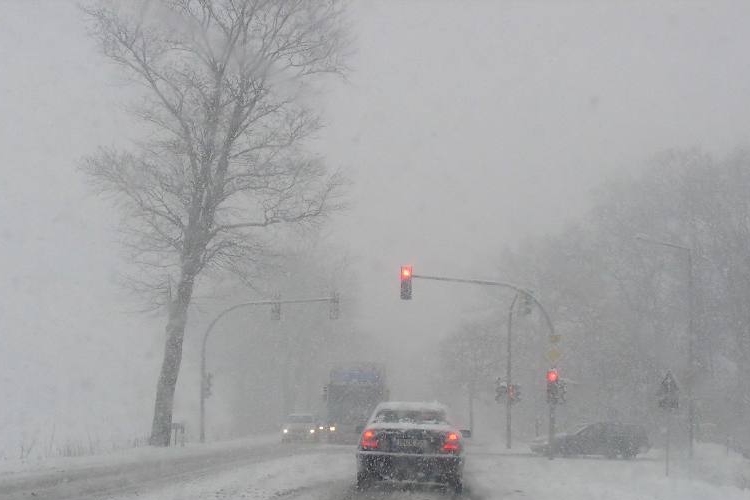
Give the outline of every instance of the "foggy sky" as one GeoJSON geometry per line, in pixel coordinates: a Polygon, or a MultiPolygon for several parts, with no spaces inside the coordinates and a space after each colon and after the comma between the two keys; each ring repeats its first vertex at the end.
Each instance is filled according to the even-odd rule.
{"type": "MultiPolygon", "coordinates": [[[[346,168],[353,181],[351,212],[333,221],[332,237],[352,249],[362,281],[360,327],[387,340],[398,339],[402,348],[393,360],[427,364],[419,347],[425,339],[441,338],[472,304],[476,291],[416,281],[412,304],[398,301],[398,266],[412,263],[417,273],[504,279],[493,271],[493,257],[525,236],[559,230],[586,211],[591,190],[608,178],[637,172],[651,155],[665,148],[699,146],[719,153],[747,143],[750,120],[750,69],[747,60],[749,4],[745,2],[607,2],[354,1],[351,16],[357,43],[348,82],[333,84],[320,101],[327,126],[316,145],[333,166],[346,168]]],[[[95,400],[101,413],[128,431],[150,422],[151,399],[161,354],[162,318],[128,313],[137,305],[125,302],[115,282],[122,263],[115,230],[118,213],[91,193],[76,166],[79,159],[100,145],[127,144],[130,121],[122,109],[128,93],[116,69],[97,55],[72,0],[0,0],[0,155],[3,181],[0,185],[0,266],[0,395],[11,404],[0,415],[8,425],[59,418],[75,420],[88,401],[95,400]]],[[[411,380],[402,372],[395,375],[404,396],[418,394],[423,380],[411,380]]]]}
{"type": "Polygon", "coordinates": [[[750,71],[747,61],[748,35],[744,25],[750,6],[742,2],[469,2],[394,1],[357,3],[359,52],[351,85],[330,96],[326,152],[333,159],[356,170],[355,211],[346,218],[344,233],[362,256],[361,267],[371,273],[367,288],[371,329],[413,344],[414,349],[403,357],[415,359],[422,339],[437,337],[460,318],[458,310],[472,308],[475,289],[415,281],[413,305],[399,303],[394,276],[402,262],[415,265],[415,273],[505,279],[493,270],[493,256],[528,235],[557,230],[586,211],[592,190],[605,180],[639,171],[652,154],[664,149],[698,146],[711,151],[727,151],[747,142],[750,71]]]}

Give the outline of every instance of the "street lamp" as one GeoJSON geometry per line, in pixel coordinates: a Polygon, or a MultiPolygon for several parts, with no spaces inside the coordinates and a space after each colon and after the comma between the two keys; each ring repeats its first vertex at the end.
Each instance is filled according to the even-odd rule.
{"type": "Polygon", "coordinates": [[[689,457],[693,459],[694,429],[694,403],[693,398],[694,352],[694,313],[695,301],[693,273],[693,254],[692,249],[686,246],[682,245],[655,239],[641,233],[635,236],[636,239],[644,242],[676,249],[685,252],[687,259],[688,303],[688,360],[687,381],[688,419],[689,457]]]}

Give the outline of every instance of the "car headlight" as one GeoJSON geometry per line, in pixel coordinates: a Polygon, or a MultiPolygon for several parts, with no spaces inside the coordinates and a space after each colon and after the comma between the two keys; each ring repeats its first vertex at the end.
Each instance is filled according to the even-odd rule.
{"type": "Polygon", "coordinates": [[[320,430],[324,430],[324,426],[319,426],[318,429],[320,430]]]}
{"type": "Polygon", "coordinates": [[[311,429],[309,430],[310,434],[314,434],[315,433],[315,429],[311,429]]]}
{"type": "Polygon", "coordinates": [[[332,432],[335,432],[336,428],[335,426],[330,426],[329,430],[332,432]]]}
{"type": "Polygon", "coordinates": [[[285,434],[289,433],[288,432],[288,428],[287,430],[286,428],[281,431],[285,434]]]}

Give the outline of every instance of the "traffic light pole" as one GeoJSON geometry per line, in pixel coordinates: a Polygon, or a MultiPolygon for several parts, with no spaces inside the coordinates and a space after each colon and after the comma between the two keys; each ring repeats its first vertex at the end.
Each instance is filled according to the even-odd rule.
{"type": "Polygon", "coordinates": [[[486,286],[497,286],[511,289],[531,300],[540,310],[550,332],[550,341],[555,344],[559,339],[555,332],[552,322],[547,312],[543,306],[534,296],[529,290],[511,283],[507,282],[484,280],[443,277],[423,275],[412,274],[410,278],[419,279],[461,283],[485,285],[486,286]]]}
{"type": "Polygon", "coordinates": [[[688,433],[689,445],[688,450],[690,459],[694,458],[694,448],[695,408],[693,396],[694,374],[694,318],[695,298],[692,257],[692,250],[687,247],[683,247],[687,254],[688,278],[688,359],[688,382],[687,387],[688,409],[688,433]]]}
{"type": "Polygon", "coordinates": [[[671,412],[668,411],[667,416],[666,436],[665,465],[665,476],[667,477],[669,476],[670,460],[670,446],[672,421],[672,417],[671,412]]]}
{"type": "MultiPolygon", "coordinates": [[[[549,330],[549,342],[553,345],[559,342],[560,336],[555,333],[553,324],[547,312],[543,306],[528,289],[507,282],[484,280],[456,278],[435,276],[412,274],[412,266],[408,266],[408,274],[404,276],[404,270],[402,267],[402,298],[411,298],[411,290],[410,279],[417,279],[483,285],[486,286],[497,286],[510,289],[515,291],[517,295],[523,295],[525,299],[533,302],[541,312],[549,330]],[[409,280],[408,297],[404,297],[404,281],[405,277],[409,280]]],[[[549,434],[548,438],[549,448],[549,459],[552,460],[554,453],[555,413],[555,402],[549,402],[549,434]]],[[[509,349],[508,380],[510,384],[510,351],[509,349]]],[[[510,422],[510,409],[508,409],[508,422],[510,422]]],[[[510,440],[508,436],[508,447],[510,447],[510,440]]],[[[509,426],[505,431],[509,433],[509,426]]]]}
{"type": "MultiPolygon", "coordinates": [[[[512,358],[512,330],[513,310],[520,294],[516,293],[510,306],[508,315],[507,336],[507,360],[506,375],[508,391],[510,390],[512,383],[512,372],[511,368],[512,358]]],[[[512,435],[511,431],[512,427],[512,402],[509,391],[506,395],[506,449],[512,449],[512,435]]]]}
{"type": "Polygon", "coordinates": [[[331,306],[331,319],[335,319],[333,311],[337,311],[339,300],[339,295],[335,293],[328,297],[282,300],[270,300],[254,301],[237,304],[222,311],[214,318],[205,331],[202,342],[201,357],[200,403],[200,442],[205,443],[205,402],[207,395],[206,350],[207,341],[211,332],[220,319],[232,311],[242,308],[257,306],[270,305],[274,307],[278,307],[282,304],[293,304],[323,302],[328,302],[331,306]]]}
{"type": "Polygon", "coordinates": [[[554,457],[555,425],[555,403],[549,403],[549,421],[548,442],[549,448],[548,453],[548,457],[551,461],[554,457]]]}

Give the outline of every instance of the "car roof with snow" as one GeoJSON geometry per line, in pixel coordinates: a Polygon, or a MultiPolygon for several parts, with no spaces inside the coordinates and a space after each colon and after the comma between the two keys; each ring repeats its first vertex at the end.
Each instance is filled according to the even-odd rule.
{"type": "Polygon", "coordinates": [[[367,424],[369,428],[406,429],[420,429],[440,431],[450,430],[454,428],[448,416],[449,412],[447,406],[437,402],[415,402],[392,401],[380,403],[374,410],[367,424]]]}
{"type": "Polygon", "coordinates": [[[428,402],[406,401],[389,401],[387,402],[383,402],[378,404],[374,411],[375,412],[385,409],[397,411],[418,411],[422,410],[447,412],[448,408],[444,405],[438,402],[428,402]]]}

